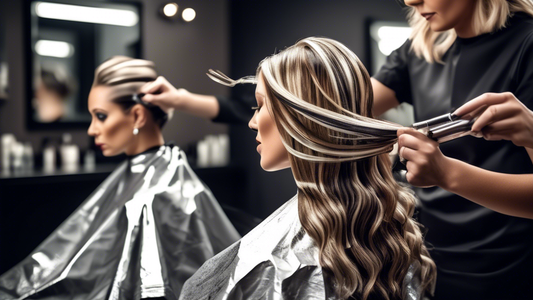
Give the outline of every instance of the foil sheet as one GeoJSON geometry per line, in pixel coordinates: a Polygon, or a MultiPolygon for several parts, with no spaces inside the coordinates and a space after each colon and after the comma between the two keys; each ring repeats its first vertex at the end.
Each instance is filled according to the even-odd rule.
{"type": "Polygon", "coordinates": [[[0,299],[137,299],[164,296],[167,300],[177,299],[184,283],[204,262],[239,239],[238,233],[225,215],[210,191],[197,177],[188,164],[185,155],[178,147],[165,145],[157,149],[131,157],[114,171],[72,215],[24,260],[0,277],[0,299]]]}
{"type": "MultiPolygon", "coordinates": [[[[298,217],[297,196],[295,196],[240,240],[205,263],[185,284],[179,299],[184,300],[218,300],[229,299],[233,300],[248,299],[282,299],[286,300],[299,299],[335,300],[339,299],[334,292],[334,284],[332,275],[320,267],[318,257],[319,252],[312,239],[303,229],[298,217]]],[[[404,280],[404,299],[416,300],[421,298],[419,270],[417,264],[412,264],[404,280]]]]}

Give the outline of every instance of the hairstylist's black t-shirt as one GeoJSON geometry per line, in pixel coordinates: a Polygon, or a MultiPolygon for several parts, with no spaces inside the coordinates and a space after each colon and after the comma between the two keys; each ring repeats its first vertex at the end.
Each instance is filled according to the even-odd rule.
{"type": "MultiPolygon", "coordinates": [[[[499,214],[440,188],[435,187],[426,189],[419,188],[415,189],[421,201],[420,222],[429,229],[425,240],[434,247],[431,254],[438,268],[436,299],[533,299],[533,221],[499,214]]],[[[410,41],[391,54],[375,78],[388,87],[394,90],[399,101],[414,104],[415,120],[419,121],[447,113],[485,92],[511,92],[529,108],[533,110],[533,18],[520,13],[509,20],[505,29],[467,39],[458,38],[443,58],[444,64],[429,64],[409,50],[411,45],[410,41]]],[[[492,142],[468,136],[442,144],[440,148],[445,155],[491,171],[516,174],[533,173],[533,165],[524,148],[507,141],[492,142]]]]}

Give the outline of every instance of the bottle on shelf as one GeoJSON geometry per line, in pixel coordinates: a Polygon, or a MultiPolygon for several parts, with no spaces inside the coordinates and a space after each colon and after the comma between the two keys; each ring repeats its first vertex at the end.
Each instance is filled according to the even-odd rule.
{"type": "Polygon", "coordinates": [[[72,143],[72,136],[68,133],[64,133],[62,137],[62,143],[60,146],[61,164],[63,171],[70,172],[74,172],[78,170],[79,162],[80,158],[79,149],[76,145],[72,143]]]}

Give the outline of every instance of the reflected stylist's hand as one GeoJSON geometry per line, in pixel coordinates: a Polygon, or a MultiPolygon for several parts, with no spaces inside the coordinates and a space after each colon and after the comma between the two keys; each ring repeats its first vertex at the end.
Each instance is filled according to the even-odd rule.
{"type": "Polygon", "coordinates": [[[453,113],[463,118],[471,118],[480,115],[472,127],[472,131],[477,132],[482,132],[483,136],[486,140],[509,140],[518,146],[533,148],[533,112],[530,110],[511,93],[508,92],[504,93],[486,93],[466,103],[453,113]],[[478,113],[485,109],[481,114],[478,113]]]}
{"type": "Polygon", "coordinates": [[[443,155],[439,148],[439,144],[435,141],[431,140],[422,133],[412,128],[401,128],[397,131],[399,152],[400,157],[406,160],[406,167],[407,171],[406,178],[409,183],[415,186],[422,187],[440,186],[445,187],[447,183],[447,173],[446,168],[449,158],[443,155]]]}
{"type": "Polygon", "coordinates": [[[158,106],[162,109],[168,113],[172,109],[182,110],[186,106],[184,94],[188,93],[188,91],[184,89],[177,89],[162,76],[159,76],[155,81],[146,83],[145,85],[141,87],[140,92],[145,94],[142,99],[144,101],[158,106]]]}

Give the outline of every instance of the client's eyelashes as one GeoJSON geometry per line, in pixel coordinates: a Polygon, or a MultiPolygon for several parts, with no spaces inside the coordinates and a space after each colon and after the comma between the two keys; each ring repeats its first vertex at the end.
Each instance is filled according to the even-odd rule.
{"type": "Polygon", "coordinates": [[[256,112],[258,112],[261,108],[261,106],[257,106],[250,108],[256,112]]]}
{"type": "Polygon", "coordinates": [[[95,117],[96,116],[98,120],[103,121],[107,118],[107,115],[106,115],[102,113],[95,113],[95,117]]]}

